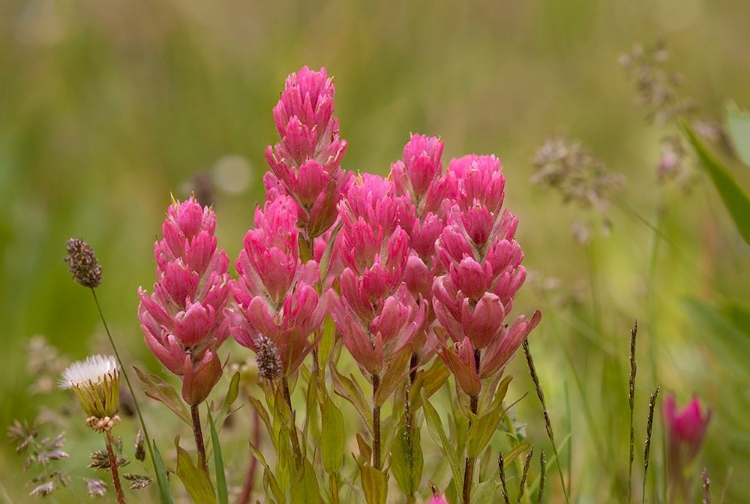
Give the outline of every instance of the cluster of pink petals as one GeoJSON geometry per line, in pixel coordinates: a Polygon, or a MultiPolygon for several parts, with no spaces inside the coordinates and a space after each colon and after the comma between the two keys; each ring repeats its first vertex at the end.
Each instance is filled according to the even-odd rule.
{"type": "Polygon", "coordinates": [[[282,375],[286,377],[296,371],[304,359],[317,343],[317,339],[311,337],[320,327],[326,312],[326,295],[320,298],[314,287],[319,275],[317,263],[313,260],[303,263],[299,256],[299,230],[297,226],[297,207],[291,197],[279,194],[274,200],[268,201],[263,209],[257,208],[255,215],[255,228],[247,232],[236,266],[239,278],[231,284],[237,311],[241,315],[232,329],[232,335],[238,343],[257,352],[262,335],[273,342],[282,365],[282,375]]]}
{"type": "Polygon", "coordinates": [[[271,199],[277,193],[290,195],[298,206],[298,226],[307,233],[310,240],[321,235],[332,226],[337,217],[337,204],[350,179],[349,173],[340,168],[348,144],[339,137],[339,121],[334,116],[334,87],[332,79],[328,78],[324,68],[317,72],[304,67],[298,73],[289,75],[277,106],[273,110],[276,126],[281,139],[275,146],[266,148],[266,159],[272,171],[265,174],[264,183],[271,199]]]}
{"type": "Polygon", "coordinates": [[[230,323],[227,307],[230,295],[230,278],[227,272],[229,260],[224,250],[217,250],[217,241],[214,235],[216,222],[212,208],[203,208],[193,197],[183,203],[175,202],[168,208],[168,215],[162,227],[163,239],[155,243],[156,273],[157,278],[151,297],[140,287],[139,292],[140,302],[138,313],[147,346],[164,366],[183,380],[182,396],[191,406],[202,402],[220,378],[222,367],[216,350],[229,337],[230,323]]]}
{"type": "Polygon", "coordinates": [[[674,396],[670,394],[665,399],[663,405],[663,415],[666,427],[669,451],[670,457],[675,464],[685,467],[695,458],[702,447],[706,432],[712,413],[710,409],[704,411],[698,398],[694,397],[680,412],[676,403],[674,396]]]}
{"type": "Polygon", "coordinates": [[[441,233],[436,246],[437,256],[446,273],[434,279],[433,288],[433,306],[439,324],[454,344],[440,344],[438,353],[457,378],[464,392],[475,397],[481,389],[481,380],[500,373],[530,332],[540,322],[541,314],[537,311],[528,321],[521,316],[508,326],[506,318],[512,308],[514,296],[525,280],[526,272],[522,265],[523,251],[514,238],[518,220],[516,216],[503,208],[505,179],[502,173],[500,161],[496,157],[470,155],[451,161],[447,175],[448,191],[454,202],[448,217],[448,223],[441,233]]]}
{"type": "Polygon", "coordinates": [[[348,189],[339,207],[343,225],[338,237],[337,246],[344,269],[340,277],[340,298],[332,310],[332,316],[343,336],[344,345],[367,374],[379,375],[386,365],[398,354],[409,349],[411,341],[424,320],[425,310],[415,299],[403,282],[410,252],[409,237],[399,224],[410,208],[405,199],[394,196],[392,182],[377,176],[365,174],[348,189]]]}

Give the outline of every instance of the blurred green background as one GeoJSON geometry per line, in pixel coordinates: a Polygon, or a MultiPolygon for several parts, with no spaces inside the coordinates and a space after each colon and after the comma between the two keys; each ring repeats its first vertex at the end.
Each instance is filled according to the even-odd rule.
{"type": "MultiPolygon", "coordinates": [[[[41,403],[66,399],[61,391],[45,397],[29,395],[25,348],[31,335],[43,334],[72,359],[102,348],[102,328],[89,292],[71,282],[64,259],[66,238],[79,235],[93,245],[105,270],[98,296],[122,352],[158,370],[143,343],[136,314],[138,286],[153,284],[153,249],[171,195],[184,199],[196,174],[209,173],[215,180],[219,243],[235,258],[263,191],[264,149],[278,140],[271,113],[287,75],[304,65],[327,68],[337,87],[336,102],[342,137],[350,141],[344,168],[386,174],[412,132],[440,135],[446,144],[444,160],[470,152],[497,154],[504,161],[508,207],[521,217],[518,238],[526,252],[525,266],[535,275],[516,305],[516,314],[542,308],[545,320],[530,339],[559,439],[566,439],[562,455],[575,502],[621,502],[627,477],[628,428],[627,391],[629,330],[635,318],[640,322],[636,468],[640,468],[648,397],[658,383],[684,403],[696,392],[714,411],[703,457],[717,498],[726,485],[726,502],[750,502],[744,476],[750,469],[750,374],[740,318],[748,296],[750,249],[741,241],[709,181],[701,176],[690,194],[656,184],[660,139],[669,129],[647,125],[630,80],[616,62],[636,42],[666,41],[672,55],[668,66],[684,75],[683,93],[693,97],[708,116],[722,117],[727,98],[750,107],[750,4],[744,0],[690,0],[479,2],[220,1],[10,0],[0,3],[0,252],[2,342],[6,359],[0,367],[0,425],[34,416],[41,403]],[[570,225],[581,213],[530,183],[533,154],[546,138],[557,135],[580,139],[594,155],[629,180],[610,211],[613,232],[581,247],[570,234],[570,225]],[[559,302],[577,291],[581,303],[559,302]],[[655,241],[655,225],[661,226],[662,238],[655,241]],[[550,277],[559,288],[549,291],[550,277]]],[[[3,441],[0,460],[4,497],[18,503],[28,499],[14,451],[3,441]]],[[[540,410],[532,393],[517,409],[534,442],[546,446],[540,410]]],[[[511,395],[532,391],[521,359],[516,360],[511,395]]],[[[78,475],[90,475],[80,462],[67,464],[78,475]]],[[[559,484],[553,480],[552,502],[560,502],[559,484]]],[[[662,455],[657,432],[654,468],[662,455]]],[[[249,352],[233,345],[235,361],[249,352]]],[[[736,175],[747,183],[747,171],[736,175]]]]}

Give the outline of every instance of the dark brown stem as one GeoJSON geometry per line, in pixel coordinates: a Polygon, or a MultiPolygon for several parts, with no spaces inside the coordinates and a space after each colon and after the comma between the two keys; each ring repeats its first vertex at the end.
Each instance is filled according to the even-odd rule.
{"type": "MultiPolygon", "coordinates": [[[[257,460],[251,450],[250,454],[251,458],[242,491],[238,500],[238,504],[247,504],[250,500],[254,484],[254,480],[257,467],[257,460]]],[[[257,411],[253,409],[253,444],[257,449],[259,447],[261,439],[260,434],[260,417],[257,411]]]]}
{"type": "Polygon", "coordinates": [[[207,473],[208,471],[205,448],[198,405],[191,405],[191,412],[193,427],[193,432],[195,440],[196,448],[198,455],[198,463],[207,473]]]}
{"type": "Polygon", "coordinates": [[[112,474],[114,485],[117,495],[117,500],[118,504],[125,504],[125,498],[121,484],[118,470],[117,459],[112,446],[112,441],[113,443],[111,432],[109,430],[105,431],[106,445],[109,460],[110,470],[112,474]]]}
{"type": "Polygon", "coordinates": [[[294,453],[296,466],[298,469],[302,467],[302,455],[299,441],[296,428],[295,413],[293,408],[292,408],[290,392],[287,379],[282,377],[282,391],[284,399],[285,400],[290,411],[291,421],[290,430],[292,446],[294,453]]]}
{"type": "Polygon", "coordinates": [[[376,374],[372,374],[373,398],[373,441],[372,464],[375,469],[380,470],[381,468],[381,455],[380,422],[380,407],[376,405],[376,397],[380,384],[380,377],[376,374]]]}
{"type": "MultiPolygon", "coordinates": [[[[463,504],[470,504],[471,500],[471,488],[476,457],[466,457],[463,490],[463,504]]],[[[472,413],[477,414],[478,410],[478,396],[470,396],[470,408],[472,413]]],[[[475,349],[474,353],[475,363],[475,367],[478,375],[479,372],[481,357],[480,349],[475,349]]],[[[469,422],[469,429],[471,425],[471,419],[469,422]]]]}

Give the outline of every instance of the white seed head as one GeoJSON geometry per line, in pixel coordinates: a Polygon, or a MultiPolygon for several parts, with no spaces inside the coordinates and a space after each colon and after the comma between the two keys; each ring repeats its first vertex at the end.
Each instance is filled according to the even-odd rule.
{"type": "Polygon", "coordinates": [[[97,355],[88,357],[83,361],[74,362],[63,371],[60,381],[60,387],[64,389],[68,389],[91,382],[95,383],[103,381],[106,376],[110,378],[116,374],[119,375],[119,366],[114,356],[108,356],[97,355]]]}

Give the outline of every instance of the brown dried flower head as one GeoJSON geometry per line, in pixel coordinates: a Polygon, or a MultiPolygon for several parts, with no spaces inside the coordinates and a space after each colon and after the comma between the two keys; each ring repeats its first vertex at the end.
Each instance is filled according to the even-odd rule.
{"type": "Polygon", "coordinates": [[[73,279],[80,284],[93,289],[100,284],[102,277],[102,271],[93,249],[88,243],[81,239],[77,238],[70,238],[66,244],[68,254],[65,259],[69,266],[69,272],[73,275],[73,279]]]}

